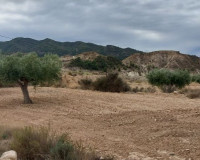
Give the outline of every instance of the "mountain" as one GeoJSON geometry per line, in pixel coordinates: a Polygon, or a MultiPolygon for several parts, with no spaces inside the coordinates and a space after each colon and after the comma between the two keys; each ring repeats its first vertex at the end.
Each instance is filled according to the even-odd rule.
{"type": "Polygon", "coordinates": [[[141,68],[143,72],[146,72],[151,69],[156,68],[178,69],[186,69],[190,71],[197,72],[199,72],[200,70],[200,58],[196,56],[183,54],[177,51],[154,51],[156,52],[144,53],[140,54],[140,53],[132,55],[123,60],[123,64],[130,66],[136,66],[141,68]]]}
{"type": "Polygon", "coordinates": [[[12,40],[4,42],[0,42],[0,48],[1,52],[8,54],[10,54],[18,52],[26,53],[31,52],[35,52],[39,54],[39,55],[43,55],[46,53],[52,53],[57,54],[61,56],[66,55],[76,55],[85,52],[90,52],[90,51],[99,53],[100,54],[107,56],[113,56],[119,59],[123,59],[129,56],[134,53],[141,53],[143,52],[134,49],[128,48],[123,48],[125,49],[116,46],[110,45],[104,46],[98,45],[91,43],[87,43],[79,41],[75,42],[59,42],[49,39],[40,40],[40,41],[29,38],[16,38],[12,40]]]}

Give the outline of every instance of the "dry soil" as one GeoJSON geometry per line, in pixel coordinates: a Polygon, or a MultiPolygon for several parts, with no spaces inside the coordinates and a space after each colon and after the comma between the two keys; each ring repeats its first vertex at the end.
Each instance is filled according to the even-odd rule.
{"type": "Polygon", "coordinates": [[[68,132],[71,136],[73,140],[82,140],[85,145],[93,147],[98,151],[104,154],[110,154],[115,155],[118,159],[140,157],[144,157],[140,159],[172,159],[170,160],[181,159],[186,160],[190,158],[196,160],[200,160],[200,99],[190,99],[181,94],[147,93],[109,93],[60,88],[37,88],[36,91],[30,86],[30,94],[34,102],[31,106],[22,104],[22,95],[19,88],[6,88],[0,89],[0,124],[12,127],[18,127],[30,125],[37,126],[46,126],[50,123],[52,129],[58,132],[68,132]]]}

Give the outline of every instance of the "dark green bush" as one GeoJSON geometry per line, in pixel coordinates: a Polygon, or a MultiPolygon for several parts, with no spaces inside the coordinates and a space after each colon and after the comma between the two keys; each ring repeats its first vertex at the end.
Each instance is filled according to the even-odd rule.
{"type": "Polygon", "coordinates": [[[119,77],[117,73],[109,73],[111,74],[106,75],[108,76],[102,77],[96,80],[93,84],[94,90],[102,91],[107,92],[125,92],[130,91],[130,86],[119,77]]]}
{"type": "Polygon", "coordinates": [[[177,88],[182,88],[186,85],[190,84],[191,77],[188,71],[180,70],[172,71],[164,69],[159,69],[161,70],[155,69],[157,70],[153,70],[147,74],[147,78],[149,83],[156,86],[160,87],[164,92],[172,92],[177,88]]]}
{"type": "Polygon", "coordinates": [[[193,75],[191,78],[192,82],[195,82],[200,83],[200,74],[195,74],[197,75],[193,75]]]}

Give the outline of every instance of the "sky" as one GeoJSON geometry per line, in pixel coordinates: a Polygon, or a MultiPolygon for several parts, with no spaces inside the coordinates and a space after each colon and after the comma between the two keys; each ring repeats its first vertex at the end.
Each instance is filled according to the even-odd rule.
{"type": "Polygon", "coordinates": [[[50,38],[55,40],[64,42],[69,41],[81,41],[94,43],[102,45],[114,45],[125,48],[128,47],[148,52],[158,50],[176,50],[183,53],[200,55],[200,0],[116,0],[0,0],[0,34],[6,37],[0,37],[0,41],[6,41],[11,40],[8,37],[12,38],[21,37],[31,38],[39,40],[50,38]]]}

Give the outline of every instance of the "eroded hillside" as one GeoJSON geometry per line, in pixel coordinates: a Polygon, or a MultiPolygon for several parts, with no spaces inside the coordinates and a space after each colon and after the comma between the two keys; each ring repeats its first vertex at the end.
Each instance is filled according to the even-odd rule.
{"type": "Polygon", "coordinates": [[[177,69],[186,69],[190,71],[197,72],[199,72],[200,70],[200,59],[199,57],[190,55],[182,54],[180,52],[176,51],[157,51],[153,52],[140,54],[134,54],[123,60],[123,63],[128,66],[133,65],[139,66],[141,69],[141,70],[146,72],[154,68],[158,68],[177,69]]]}

